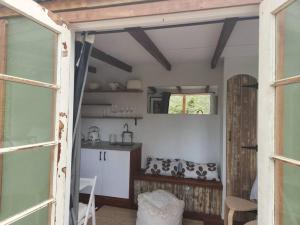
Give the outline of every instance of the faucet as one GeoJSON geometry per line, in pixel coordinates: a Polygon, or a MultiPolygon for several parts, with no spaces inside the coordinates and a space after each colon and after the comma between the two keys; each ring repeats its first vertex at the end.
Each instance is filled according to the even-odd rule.
{"type": "Polygon", "coordinates": [[[122,132],[122,144],[127,143],[129,143],[131,145],[133,142],[133,132],[131,131],[129,131],[129,127],[127,123],[125,123],[123,127],[126,129],[126,130],[122,132]],[[129,137],[130,138],[130,142],[127,141],[126,143],[126,139],[128,139],[125,137],[129,137]]]}

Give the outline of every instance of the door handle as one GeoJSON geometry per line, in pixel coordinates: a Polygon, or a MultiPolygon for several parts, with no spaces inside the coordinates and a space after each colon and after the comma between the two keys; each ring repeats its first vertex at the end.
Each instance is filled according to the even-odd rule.
{"type": "Polygon", "coordinates": [[[99,154],[100,152],[99,157],[100,162],[102,159],[102,152],[100,150],[99,154]]]}
{"type": "Polygon", "coordinates": [[[106,161],[106,152],[104,152],[104,161],[106,161]]]}

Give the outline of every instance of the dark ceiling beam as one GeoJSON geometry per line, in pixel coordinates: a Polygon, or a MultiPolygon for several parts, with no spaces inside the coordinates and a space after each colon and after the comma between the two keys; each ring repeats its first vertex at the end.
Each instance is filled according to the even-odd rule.
{"type": "Polygon", "coordinates": [[[88,66],[88,72],[92,73],[96,73],[97,71],[96,67],[92,66],[88,66]]]}
{"type": "Polygon", "coordinates": [[[211,67],[212,69],[216,68],[218,62],[224,50],[232,32],[235,26],[239,19],[240,18],[229,18],[225,19],[221,33],[219,38],[218,43],[213,56],[211,63],[211,67]]]}
{"type": "Polygon", "coordinates": [[[102,51],[94,47],[92,50],[91,54],[91,58],[92,57],[107,63],[113,66],[128,72],[132,72],[132,66],[129,65],[119,60],[114,57],[109,55],[102,51]]]}
{"type": "Polygon", "coordinates": [[[126,31],[147,51],[167,70],[170,71],[171,69],[171,65],[164,55],[161,52],[158,48],[153,42],[150,38],[145,32],[142,28],[138,27],[134,28],[127,28],[126,31]]]}

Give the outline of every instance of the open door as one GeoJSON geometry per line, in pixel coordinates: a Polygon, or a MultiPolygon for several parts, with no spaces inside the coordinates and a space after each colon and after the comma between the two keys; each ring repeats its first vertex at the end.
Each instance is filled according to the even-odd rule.
{"type": "Polygon", "coordinates": [[[72,100],[73,76],[70,70],[73,64],[71,60],[71,33],[68,29],[66,24],[55,15],[43,8],[32,0],[0,0],[0,224],[31,225],[67,224],[68,218],[70,163],[71,145],[72,135],[72,100]],[[8,11],[10,15],[13,10],[13,16],[6,16],[8,11]]]}
{"type": "MultiPolygon", "coordinates": [[[[226,106],[227,110],[226,115],[226,196],[234,196],[249,200],[252,187],[257,175],[257,151],[258,147],[257,144],[257,90],[258,84],[256,78],[249,75],[236,75],[227,80],[227,102],[226,106]]],[[[248,215],[244,212],[235,214],[235,221],[248,221],[254,217],[253,213],[248,215]]]]}
{"type": "Polygon", "coordinates": [[[258,145],[261,149],[258,153],[258,183],[259,187],[258,200],[258,224],[283,225],[293,225],[300,224],[300,148],[300,59],[300,28],[299,24],[300,18],[300,0],[264,0],[261,5],[260,20],[260,49],[259,56],[260,64],[259,79],[260,87],[259,91],[258,130],[258,145]]]}

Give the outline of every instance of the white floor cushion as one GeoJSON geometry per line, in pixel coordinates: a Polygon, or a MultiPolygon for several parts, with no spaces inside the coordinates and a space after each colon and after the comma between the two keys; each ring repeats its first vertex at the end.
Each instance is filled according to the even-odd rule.
{"type": "Polygon", "coordinates": [[[138,207],[137,220],[136,225],[182,225],[182,219],[184,208],[184,202],[178,199],[172,194],[163,190],[155,190],[157,191],[144,193],[138,196],[138,207]]]}

